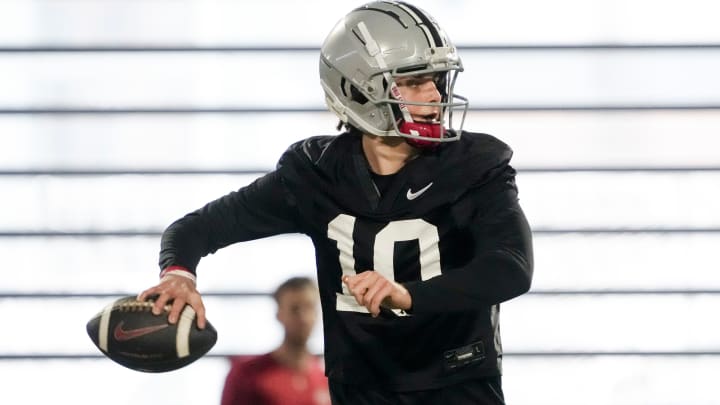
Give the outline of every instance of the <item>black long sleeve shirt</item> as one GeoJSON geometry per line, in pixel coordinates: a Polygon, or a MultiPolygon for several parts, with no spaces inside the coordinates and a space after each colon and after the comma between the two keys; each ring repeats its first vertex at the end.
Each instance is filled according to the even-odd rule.
{"type": "Polygon", "coordinates": [[[434,152],[424,152],[394,175],[381,194],[374,183],[357,135],[347,134],[310,138],[292,145],[280,160],[277,169],[236,192],[231,193],[174,222],[162,236],[160,266],[180,265],[194,272],[201,257],[234,243],[284,233],[303,233],[310,237],[315,245],[317,273],[323,311],[326,369],[329,378],[351,384],[378,386],[400,391],[440,387],[471,379],[500,374],[502,352],[499,333],[499,304],[529,290],[533,268],[531,231],[516,197],[515,172],[509,164],[512,153],[508,146],[487,134],[464,133],[460,141],[444,144],[434,152]],[[373,318],[342,289],[341,276],[371,270],[405,285],[411,295],[414,307],[409,312],[385,310],[382,317],[373,318]]]}

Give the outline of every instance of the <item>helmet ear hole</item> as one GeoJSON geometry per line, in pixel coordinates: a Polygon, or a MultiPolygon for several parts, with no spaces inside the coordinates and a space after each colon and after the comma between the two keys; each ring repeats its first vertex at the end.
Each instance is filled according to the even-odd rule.
{"type": "Polygon", "coordinates": [[[346,79],[343,77],[342,76],[340,83],[340,88],[342,92],[343,96],[348,97],[348,96],[346,88],[346,79]]]}
{"type": "Polygon", "coordinates": [[[363,105],[369,101],[356,87],[352,85],[348,85],[347,80],[342,76],[340,83],[340,88],[344,96],[349,98],[353,101],[361,105],[363,105]],[[347,95],[349,91],[350,95],[347,95]]]}
{"type": "Polygon", "coordinates": [[[351,85],[350,87],[351,99],[356,102],[362,105],[368,102],[369,101],[355,86],[351,85]]]}

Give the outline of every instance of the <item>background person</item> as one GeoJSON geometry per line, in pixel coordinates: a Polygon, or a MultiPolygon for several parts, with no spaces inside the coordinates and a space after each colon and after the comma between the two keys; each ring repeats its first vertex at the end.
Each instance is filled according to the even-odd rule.
{"type": "Polygon", "coordinates": [[[316,323],[319,300],[317,288],[311,279],[304,277],[295,277],[287,280],[278,287],[273,295],[277,305],[277,319],[283,327],[284,337],[281,345],[270,353],[250,358],[233,359],[225,383],[222,395],[222,405],[323,405],[330,404],[327,381],[321,361],[308,350],[308,340],[316,323]]]}

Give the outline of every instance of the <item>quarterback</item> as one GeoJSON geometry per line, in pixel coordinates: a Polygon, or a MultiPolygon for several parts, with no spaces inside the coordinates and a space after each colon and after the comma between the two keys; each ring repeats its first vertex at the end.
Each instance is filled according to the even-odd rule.
{"type": "Polygon", "coordinates": [[[141,299],[159,293],[155,306],[158,310],[170,299],[174,300],[169,322],[174,322],[185,302],[195,307],[200,328],[205,324],[205,309],[194,282],[196,267],[201,257],[235,243],[285,233],[302,233],[314,243],[324,328],[324,353],[331,397],[334,404],[505,404],[501,384],[502,349],[499,328],[499,304],[529,291],[533,269],[531,230],[519,204],[510,147],[491,135],[462,130],[469,101],[455,93],[455,82],[463,67],[456,49],[431,15],[405,2],[376,1],[351,11],[335,25],[321,47],[318,73],[328,108],[340,119],[341,134],[309,137],[291,145],[279,159],[276,169],[247,186],[218,199],[170,224],[162,236],[160,257],[161,277],[159,283],[139,294],[141,299]]]}

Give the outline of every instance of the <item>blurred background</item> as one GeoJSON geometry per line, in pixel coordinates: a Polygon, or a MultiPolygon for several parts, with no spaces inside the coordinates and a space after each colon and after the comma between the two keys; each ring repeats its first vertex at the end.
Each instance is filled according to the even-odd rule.
{"type": "MultiPolygon", "coordinates": [[[[199,268],[199,289],[204,293],[209,319],[219,331],[219,341],[209,355],[183,370],[154,376],[130,371],[102,357],[85,333],[85,323],[106,304],[120,295],[135,294],[156,282],[159,235],[170,222],[210,200],[243,186],[270,169],[289,143],[315,134],[333,134],[336,120],[325,108],[317,74],[318,47],[337,20],[362,1],[8,0],[0,2],[0,269],[0,402],[4,404],[72,403],[77,404],[218,404],[230,354],[258,354],[273,349],[282,339],[269,293],[284,277],[314,274],[313,246],[301,236],[281,236],[230,247],[204,259],[199,268]]],[[[502,305],[506,397],[509,405],[614,404],[720,404],[716,373],[720,368],[720,274],[717,253],[720,242],[720,67],[720,5],[715,1],[590,0],[508,1],[419,0],[414,3],[433,14],[459,48],[466,68],[456,89],[472,103],[465,129],[494,134],[514,147],[521,201],[535,233],[536,271],[531,293],[502,305]]],[[[311,341],[314,352],[323,351],[319,327],[311,341]]]]}

